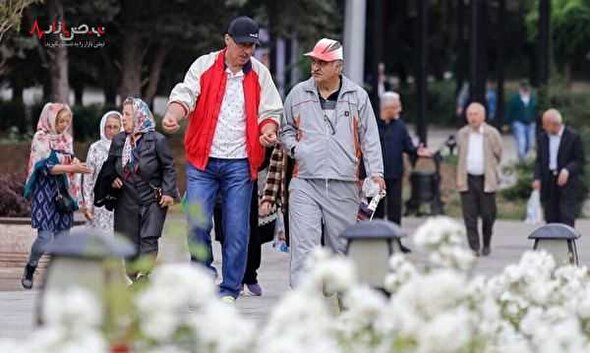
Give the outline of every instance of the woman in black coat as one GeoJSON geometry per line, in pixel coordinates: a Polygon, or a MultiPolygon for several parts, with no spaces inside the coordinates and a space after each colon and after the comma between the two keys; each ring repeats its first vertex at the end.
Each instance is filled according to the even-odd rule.
{"type": "Polygon", "coordinates": [[[149,272],[157,256],[158,250],[158,241],[162,234],[163,226],[168,208],[178,199],[178,192],[176,184],[176,174],[172,156],[166,138],[161,134],[155,131],[155,122],[147,104],[138,98],[127,98],[123,104],[123,116],[122,121],[125,132],[114,137],[109,153],[109,159],[115,175],[111,184],[113,188],[120,189],[115,205],[114,220],[114,231],[129,239],[137,248],[136,255],[130,260],[134,260],[141,256],[149,260],[144,268],[134,268],[133,264],[126,262],[127,272],[132,281],[138,280],[149,272]]]}

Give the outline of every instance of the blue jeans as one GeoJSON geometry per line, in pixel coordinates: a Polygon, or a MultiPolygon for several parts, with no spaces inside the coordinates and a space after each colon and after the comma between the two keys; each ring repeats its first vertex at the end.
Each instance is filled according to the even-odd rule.
{"type": "Polygon", "coordinates": [[[536,130],[536,123],[531,123],[527,124],[519,121],[512,122],[512,128],[515,138],[517,146],[517,150],[518,158],[521,162],[525,158],[527,154],[534,146],[536,130]]]}
{"type": "Polygon", "coordinates": [[[53,240],[58,238],[62,236],[68,236],[70,231],[68,228],[64,230],[57,231],[45,230],[39,230],[36,238],[32,246],[28,261],[28,264],[33,267],[37,267],[40,259],[44,253],[46,248],[53,240]]]}
{"type": "Polygon", "coordinates": [[[198,170],[188,162],[186,169],[187,181],[186,199],[188,204],[188,221],[190,226],[189,241],[189,247],[191,251],[191,261],[203,264],[214,273],[216,272],[212,265],[211,233],[212,227],[213,212],[218,192],[222,195],[222,215],[225,240],[222,246],[222,271],[223,281],[220,285],[220,295],[238,297],[246,266],[247,252],[250,231],[249,227],[250,205],[252,194],[253,183],[250,178],[249,165],[247,159],[222,159],[210,158],[205,171],[198,170]]]}

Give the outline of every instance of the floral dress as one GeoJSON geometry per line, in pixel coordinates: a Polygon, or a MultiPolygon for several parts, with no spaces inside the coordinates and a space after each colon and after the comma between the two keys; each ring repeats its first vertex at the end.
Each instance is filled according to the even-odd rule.
{"type": "Polygon", "coordinates": [[[105,134],[105,127],[108,117],[115,115],[121,120],[121,114],[115,111],[110,111],[103,115],[100,125],[100,129],[101,139],[93,143],[89,149],[86,160],[87,166],[92,169],[92,173],[84,176],[83,187],[84,205],[93,209],[93,220],[86,222],[89,226],[101,229],[111,233],[114,229],[114,216],[113,211],[109,211],[103,207],[96,207],[93,205],[94,201],[94,194],[93,189],[100,171],[104,162],[106,161],[111,144],[111,140],[108,139],[105,134]]]}

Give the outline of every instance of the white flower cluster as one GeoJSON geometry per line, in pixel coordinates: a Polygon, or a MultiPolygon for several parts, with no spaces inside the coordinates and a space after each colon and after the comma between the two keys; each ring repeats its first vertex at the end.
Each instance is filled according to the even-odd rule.
{"type": "Polygon", "coordinates": [[[156,351],[168,350],[175,353],[175,343],[188,351],[227,353],[249,352],[249,348],[254,346],[253,325],[241,317],[234,307],[225,304],[219,301],[216,294],[216,288],[210,275],[200,268],[192,265],[166,264],[157,268],[151,276],[149,284],[145,290],[140,293],[136,301],[141,331],[146,339],[137,345],[143,348],[150,347],[156,351]]]}
{"type": "MultiPolygon", "coordinates": [[[[358,283],[354,266],[348,259],[320,250],[313,253],[309,268],[310,272],[299,288],[287,293],[271,312],[267,322],[254,332],[252,323],[244,320],[233,307],[221,303],[216,297],[216,289],[210,276],[200,269],[187,265],[163,265],[154,272],[148,285],[135,299],[140,334],[134,343],[134,351],[152,353],[180,353],[197,352],[220,353],[358,353],[590,353],[590,276],[586,268],[569,266],[559,267],[546,252],[526,252],[518,263],[508,266],[500,273],[492,277],[473,276],[470,271],[474,260],[466,254],[463,229],[447,218],[434,218],[416,231],[416,241],[428,254],[433,266],[422,269],[412,264],[400,254],[390,258],[391,273],[384,282],[389,295],[358,283]]],[[[105,340],[95,329],[101,320],[100,309],[94,299],[78,290],[50,297],[46,313],[48,327],[37,332],[26,343],[0,342],[0,352],[33,353],[107,352],[105,340]]]]}
{"type": "Polygon", "coordinates": [[[349,289],[356,283],[357,277],[356,271],[352,263],[345,258],[340,256],[332,256],[330,252],[322,248],[318,248],[312,254],[307,263],[307,268],[309,275],[305,277],[300,290],[311,293],[323,293],[327,295],[331,295],[343,292],[349,289]]]}
{"type": "Polygon", "coordinates": [[[451,218],[443,216],[429,218],[429,219],[416,230],[413,237],[415,245],[420,249],[429,252],[429,260],[433,265],[451,268],[464,271],[472,268],[475,262],[475,258],[473,254],[465,245],[465,227],[451,218]]]}
{"type": "Polygon", "coordinates": [[[26,340],[13,341],[5,340],[0,342],[0,352],[23,353],[75,353],[79,352],[98,353],[108,353],[108,345],[100,329],[102,317],[102,307],[99,301],[85,290],[73,288],[65,291],[49,291],[45,294],[43,310],[43,316],[44,324],[42,328],[36,331],[26,340]]]}
{"type": "Polygon", "coordinates": [[[544,252],[526,252],[518,263],[507,267],[503,272],[493,277],[471,276],[473,257],[465,248],[463,228],[445,217],[430,220],[416,232],[415,238],[420,247],[428,252],[433,266],[421,271],[401,255],[394,255],[390,261],[392,272],[385,280],[385,288],[391,295],[387,299],[382,293],[359,284],[348,275],[347,266],[341,258],[331,258],[325,253],[316,253],[311,269],[314,287],[334,288],[341,299],[343,311],[334,314],[321,296],[321,291],[310,291],[305,286],[289,294],[275,309],[261,341],[265,346],[264,353],[283,353],[300,351],[349,353],[356,352],[399,353],[543,353],[556,352],[577,353],[590,352],[590,279],[587,269],[573,266],[557,267],[551,256],[544,252]]]}

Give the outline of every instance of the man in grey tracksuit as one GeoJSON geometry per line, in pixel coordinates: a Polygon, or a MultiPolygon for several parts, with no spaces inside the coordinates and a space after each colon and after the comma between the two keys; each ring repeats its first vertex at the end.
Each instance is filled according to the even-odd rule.
{"type": "Polygon", "coordinates": [[[324,38],[317,43],[312,52],[304,54],[312,58],[311,78],[295,86],[286,98],[280,139],[283,147],[296,163],[289,189],[289,222],[291,242],[291,286],[295,288],[301,281],[307,257],[313,248],[320,245],[323,225],[325,245],[337,253],[344,253],[347,243],[339,236],[347,227],[355,223],[359,205],[359,165],[362,155],[367,173],[381,188],[385,188],[383,177],[383,162],[377,124],[367,93],[360,87],[342,75],[343,56],[341,44],[334,40],[324,38]]]}

